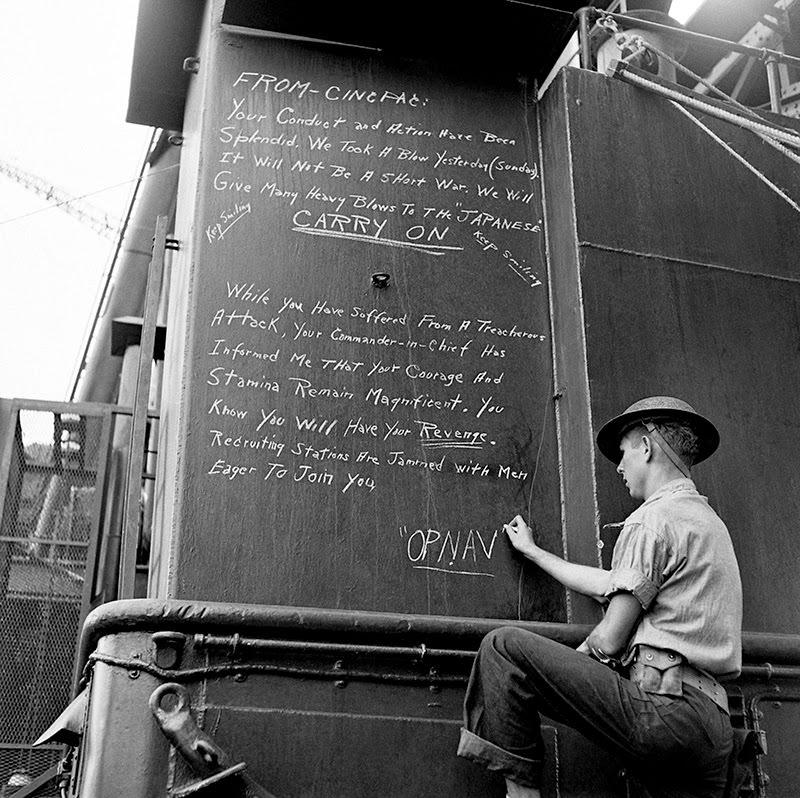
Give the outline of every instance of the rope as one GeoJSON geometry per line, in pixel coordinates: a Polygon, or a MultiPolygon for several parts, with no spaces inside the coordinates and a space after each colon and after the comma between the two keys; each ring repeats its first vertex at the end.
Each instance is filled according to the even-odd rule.
{"type": "Polygon", "coordinates": [[[738,160],[760,180],[763,182],[794,209],[800,213],[800,206],[781,189],[764,175],[705,125],[697,119],[677,102],[672,101],[672,104],[695,124],[703,130],[714,140],[727,151],[738,160]]]}
{"type": "MultiPolygon", "coordinates": [[[[800,206],[781,189],[691,114],[681,106],[684,104],[753,132],[764,142],[800,166],[800,155],[787,148],[784,144],[800,147],[800,137],[791,130],[773,125],[751,109],[724,92],[668,54],[638,36],[631,38],[631,43],[640,50],[648,50],[658,57],[662,58],[730,103],[752,119],[748,120],[726,111],[642,77],[626,70],[623,79],[668,97],[676,107],[745,166],[772,190],[796,210],[800,210],[800,206]]],[[[614,20],[605,20],[607,28],[609,22],[615,27],[614,20]]]]}
{"type": "Polygon", "coordinates": [[[647,41],[640,37],[636,37],[639,41],[641,47],[649,50],[672,65],[722,98],[752,117],[761,121],[765,121],[760,115],[751,108],[743,104],[717,87],[712,83],[684,65],[676,59],[667,53],[662,51],[647,41]]]}
{"type": "Polygon", "coordinates": [[[685,95],[678,91],[670,89],[660,84],[646,79],[632,72],[625,71],[624,80],[662,94],[668,98],[680,104],[685,104],[710,115],[744,128],[779,140],[796,147],[800,147],[800,136],[766,124],[762,124],[742,118],[733,113],[685,95]]]}
{"type": "Polygon", "coordinates": [[[771,146],[794,162],[800,164],[800,155],[799,155],[783,145],[776,141],[771,137],[758,133],[755,134],[765,142],[765,143],[771,146]]]}
{"type": "Polygon", "coordinates": [[[81,684],[87,682],[94,664],[98,662],[108,666],[126,670],[132,678],[138,678],[138,674],[145,673],[165,681],[193,681],[212,678],[254,674],[353,681],[363,681],[408,684],[450,684],[461,685],[467,681],[469,675],[399,673],[391,672],[379,673],[371,671],[350,669],[321,668],[261,663],[233,663],[177,670],[161,668],[155,664],[136,659],[125,659],[95,652],[90,656],[85,669],[81,684]]]}
{"type": "MultiPolygon", "coordinates": [[[[800,138],[791,130],[773,125],[752,109],[720,89],[710,81],[696,73],[669,54],[639,36],[629,37],[632,44],[640,50],[647,50],[669,63],[756,121],[758,127],[768,126],[767,133],[751,128],[762,140],[790,159],[800,164],[800,157],[773,139],[781,139],[795,146],[800,146],[800,138]],[[785,136],[777,136],[778,132],[785,136]]],[[[606,29],[620,31],[613,19],[608,18],[603,21],[606,29]]],[[[734,123],[747,127],[738,118],[734,123]]],[[[680,95],[687,103],[691,99],[682,94],[680,95]]],[[[617,39],[618,44],[622,50],[621,42],[617,39]]]]}

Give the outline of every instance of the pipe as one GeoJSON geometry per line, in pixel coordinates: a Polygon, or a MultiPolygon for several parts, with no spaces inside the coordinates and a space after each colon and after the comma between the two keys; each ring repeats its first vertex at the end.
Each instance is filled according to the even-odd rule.
{"type": "Polygon", "coordinates": [[[405,657],[422,661],[427,658],[439,658],[474,659],[475,650],[466,650],[429,648],[423,644],[416,646],[389,646],[268,639],[242,638],[238,635],[226,636],[217,636],[198,634],[194,638],[194,645],[198,648],[228,648],[232,650],[249,649],[261,651],[283,651],[334,655],[339,656],[372,656],[405,657]]]}
{"type": "Polygon", "coordinates": [[[579,32],[580,56],[580,67],[583,69],[592,69],[590,33],[589,12],[593,9],[586,7],[580,9],[575,13],[578,20],[579,32]]]}
{"type": "MultiPolygon", "coordinates": [[[[424,639],[426,646],[477,650],[482,637],[494,628],[511,625],[523,628],[575,648],[584,640],[593,627],[585,625],[491,619],[417,615],[298,607],[155,599],[129,599],[110,602],[97,607],[87,616],[81,636],[77,667],[82,670],[99,639],[107,635],[126,632],[167,630],[191,634],[226,634],[247,632],[249,636],[275,637],[277,633],[287,638],[307,641],[360,643],[380,638],[384,644],[419,645],[424,639]]],[[[798,662],[800,662],[800,636],[798,642],[798,662]]]]}
{"type": "MultiPolygon", "coordinates": [[[[413,647],[417,652],[421,643],[443,649],[475,651],[484,635],[501,626],[517,626],[569,646],[577,647],[592,629],[593,625],[386,613],[282,606],[154,599],[131,599],[103,604],[87,616],[80,642],[78,667],[82,670],[100,637],[122,632],[167,630],[193,634],[226,634],[247,632],[249,636],[276,637],[313,643],[362,644],[379,638],[382,644],[413,647]]],[[[800,674],[800,635],[771,633],[745,632],[743,636],[743,657],[745,661],[745,674],[768,678],[770,672],[777,678],[797,678],[800,674]],[[788,670],[781,666],[797,666],[788,670]]]]}
{"type": "Polygon", "coordinates": [[[159,142],[149,156],[149,167],[142,178],[142,185],[138,190],[137,201],[114,259],[103,294],[103,299],[92,325],[91,332],[71,393],[71,401],[117,402],[117,391],[122,359],[110,356],[109,347],[112,319],[122,316],[141,316],[145,292],[145,279],[151,255],[155,220],[159,214],[173,214],[179,173],[180,148],[166,144],[166,133],[162,132],[159,142]]]}

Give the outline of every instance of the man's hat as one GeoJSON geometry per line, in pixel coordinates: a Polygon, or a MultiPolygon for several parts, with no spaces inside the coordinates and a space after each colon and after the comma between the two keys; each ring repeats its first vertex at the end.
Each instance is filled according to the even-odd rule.
{"type": "Polygon", "coordinates": [[[694,462],[701,462],[714,453],[719,445],[719,434],[713,423],[696,412],[692,406],[677,398],[665,396],[655,396],[642,399],[632,404],[621,414],[608,421],[599,431],[597,437],[598,448],[613,463],[618,464],[621,458],[619,444],[625,432],[638,423],[649,421],[685,421],[698,437],[699,450],[694,462]]]}

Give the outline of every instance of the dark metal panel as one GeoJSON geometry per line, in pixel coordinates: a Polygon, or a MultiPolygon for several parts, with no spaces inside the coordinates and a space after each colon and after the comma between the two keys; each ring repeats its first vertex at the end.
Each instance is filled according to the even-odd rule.
{"type": "MultiPolygon", "coordinates": [[[[350,678],[349,662],[340,666],[339,675],[282,676],[269,671],[276,658],[245,651],[208,654],[189,639],[179,648],[179,661],[168,670],[156,666],[153,630],[142,627],[101,638],[87,677],[89,696],[86,727],[76,761],[77,794],[108,798],[140,798],[163,795],[167,786],[176,792],[199,778],[168,744],[152,717],[148,702],[158,683],[177,685],[186,690],[191,715],[232,762],[245,763],[250,782],[282,797],[359,798],[377,794],[403,796],[502,795],[503,779],[455,756],[469,661],[440,671],[423,663],[412,664],[406,679],[382,679],[397,663],[390,658],[364,662],[364,678],[350,678]],[[131,778],[131,762],[136,762],[135,778],[131,778]]],[[[544,788],[553,794],[580,797],[588,779],[597,798],[618,796],[618,769],[613,760],[571,730],[545,723],[543,730],[546,753],[544,788]]],[[[236,776],[203,792],[216,797],[238,795],[241,784],[236,776]]],[[[286,667],[314,664],[300,649],[279,656],[286,667]]]]}
{"type": "Polygon", "coordinates": [[[758,703],[756,710],[763,713],[760,725],[767,735],[768,755],[762,761],[762,771],[766,779],[766,794],[771,798],[794,798],[797,793],[797,774],[794,766],[797,760],[797,730],[800,726],[800,707],[797,694],[782,695],[780,690],[758,703]]]}
{"type": "MultiPolygon", "coordinates": [[[[368,798],[375,795],[414,796],[479,798],[504,795],[502,777],[455,756],[460,726],[455,717],[443,722],[414,717],[393,717],[397,698],[408,698],[409,691],[376,690],[368,707],[362,712],[351,711],[348,693],[359,689],[352,686],[338,691],[336,707],[324,712],[299,709],[297,700],[286,710],[272,708],[270,699],[256,698],[248,712],[217,705],[213,697],[207,707],[207,717],[215,722],[218,739],[253,765],[251,771],[259,783],[278,796],[313,798],[368,798]]],[[[565,798],[585,794],[582,786],[589,777],[596,798],[617,798],[619,785],[615,777],[619,771],[613,760],[582,741],[574,731],[544,725],[542,730],[546,749],[542,788],[565,798]],[[582,764],[573,770],[565,757],[582,764]],[[571,789],[558,788],[565,778],[571,789]]],[[[417,701],[423,705],[446,701],[443,693],[432,694],[422,687],[417,701]]],[[[283,685],[266,683],[269,697],[279,697],[283,685]]],[[[300,695],[300,707],[308,703],[309,690],[300,695]]],[[[460,690],[452,692],[452,704],[460,703],[460,690]]],[[[258,688],[251,684],[247,689],[253,699],[258,688]]]]}
{"type": "MultiPolygon", "coordinates": [[[[718,424],[723,442],[716,456],[697,468],[698,484],[729,526],[740,562],[745,592],[745,628],[781,632],[796,631],[800,622],[800,585],[795,577],[800,548],[794,531],[800,508],[800,481],[793,463],[800,444],[797,423],[797,386],[800,382],[797,342],[800,334],[800,283],[685,264],[593,251],[587,253],[582,276],[588,330],[597,331],[589,339],[589,371],[594,391],[596,424],[640,396],[664,394],[683,396],[718,424]]],[[[600,463],[598,471],[602,523],[621,520],[632,506],[623,496],[611,463],[600,463]]]]}
{"type": "MultiPolygon", "coordinates": [[[[740,557],[746,593],[745,627],[767,631],[789,631],[798,628],[796,581],[792,575],[799,553],[791,532],[797,513],[798,484],[792,464],[798,442],[793,420],[797,410],[796,387],[800,373],[795,349],[800,329],[800,284],[796,278],[797,211],[667,102],[595,74],[566,69],[566,99],[581,267],[580,274],[594,428],[642,395],[680,394],[720,424],[723,442],[719,455],[698,469],[698,480],[729,525],[740,557]]],[[[739,128],[720,122],[725,139],[761,173],[795,197],[800,197],[797,170],[786,170],[785,156],[739,128]]],[[[601,524],[621,521],[633,507],[620,486],[611,464],[598,460],[597,473],[601,524]]]]}
{"type": "MultiPolygon", "coordinates": [[[[471,658],[449,656],[460,652],[443,649],[409,657],[394,635],[401,627],[434,630],[455,632],[458,641],[470,626],[473,633],[491,623],[485,620],[415,618],[291,608],[143,601],[122,601],[96,610],[89,677],[90,711],[78,764],[84,794],[133,798],[162,794],[165,782],[176,792],[199,778],[174,752],[167,762],[167,745],[148,710],[149,697],[158,683],[176,685],[189,699],[191,715],[232,762],[245,763],[247,776],[270,793],[286,797],[358,798],[378,793],[401,796],[502,795],[502,779],[455,757],[464,688],[471,658]],[[337,628],[336,637],[346,649],[346,640],[369,632],[380,647],[334,652],[312,644],[314,635],[337,628]],[[224,631],[230,645],[208,647],[203,636],[190,636],[197,629],[224,631]],[[281,649],[258,637],[284,633],[293,638],[281,649]],[[128,778],[131,761],[136,761],[137,779],[128,778]],[[248,629],[242,638],[233,633],[248,629]]],[[[618,763],[571,729],[544,723],[545,757],[544,789],[549,793],[579,798],[591,784],[592,795],[604,798],[622,795],[618,763]]],[[[789,696],[800,673],[798,667],[776,667],[752,674],[728,688],[738,707],[754,696],[789,696]]],[[[746,654],[777,654],[796,664],[800,659],[799,636],[758,636],[746,636],[746,654]]],[[[538,630],[574,646],[586,630],[554,624],[538,630]]],[[[780,749],[766,760],[767,769],[784,774],[792,758],[780,749]]],[[[219,797],[238,794],[233,778],[207,793],[219,797]]]]}
{"type": "MultiPolygon", "coordinates": [[[[578,0],[554,0],[543,4],[494,0],[478,11],[453,0],[432,3],[419,0],[377,11],[374,3],[357,0],[341,5],[302,2],[249,0],[216,0],[216,5],[224,10],[223,22],[231,28],[340,43],[355,47],[370,47],[389,54],[457,64],[464,70],[500,72],[513,77],[518,71],[535,78],[544,78],[562,50],[574,28],[573,12],[583,4],[578,0]]],[[[197,42],[206,3],[198,0],[140,0],[127,118],[128,122],[181,131],[189,77],[183,70],[184,59],[197,56],[197,42]]]]}
{"type": "Polygon", "coordinates": [[[534,514],[551,548],[560,549],[552,412],[548,305],[544,277],[535,118],[526,86],[515,81],[466,84],[461,75],[291,43],[221,35],[213,42],[215,69],[197,76],[206,83],[202,165],[196,211],[185,391],[186,427],[177,443],[183,452],[177,477],[181,519],[172,567],[172,595],[351,608],[552,619],[562,617],[563,595],[540,577],[529,578],[503,540],[502,523],[516,511],[534,514]],[[389,274],[387,288],[372,276],[389,274]]]}
{"type": "MultiPolygon", "coordinates": [[[[551,86],[541,106],[543,178],[553,334],[553,351],[555,379],[553,397],[557,410],[562,493],[570,499],[563,504],[563,525],[566,553],[571,561],[599,566],[596,492],[594,481],[594,448],[591,429],[590,397],[586,360],[583,308],[580,294],[578,241],[576,236],[575,193],[565,81],[563,73],[551,86]]],[[[597,603],[575,593],[571,598],[571,620],[582,621],[597,620],[599,611],[597,603]]]]}
{"type": "MultiPolygon", "coordinates": [[[[576,198],[578,237],[582,243],[777,276],[795,277],[797,210],[715,140],[688,119],[667,100],[592,72],[567,69],[566,74],[576,198]]],[[[728,123],[705,118],[701,121],[795,203],[800,203],[800,174],[791,161],[750,132],[728,123]]],[[[782,123],[796,127],[798,121],[782,119],[782,123]]]]}
{"type": "Polygon", "coordinates": [[[414,688],[351,684],[338,688],[329,683],[291,684],[285,679],[254,678],[242,689],[222,682],[223,696],[214,684],[210,685],[205,711],[223,748],[238,752],[236,757],[252,763],[252,775],[274,795],[328,798],[364,798],[378,794],[445,796],[454,794],[475,797],[493,794],[498,778],[455,756],[458,739],[462,688],[446,689],[432,693],[426,685],[414,688]],[[219,703],[227,694],[232,696],[239,707],[219,703]]]}
{"type": "Polygon", "coordinates": [[[128,122],[173,130],[181,130],[187,89],[190,75],[182,70],[184,60],[196,55],[197,40],[202,20],[205,3],[201,0],[140,0],[133,56],[132,75],[126,118],[128,122]]]}
{"type": "Polygon", "coordinates": [[[350,0],[345,5],[317,6],[285,0],[267,3],[250,0],[226,0],[222,18],[222,25],[251,32],[334,42],[377,49],[386,54],[461,65],[473,70],[525,74],[535,78],[543,78],[562,51],[574,26],[573,13],[582,3],[569,0],[555,0],[546,4],[489,0],[467,11],[459,0],[408,0],[401,5],[386,8],[382,14],[376,13],[374,4],[368,0],[350,0]]]}
{"type": "MultiPolygon", "coordinates": [[[[576,26],[573,14],[584,4],[581,0],[553,0],[543,3],[520,0],[490,0],[468,10],[456,0],[415,0],[377,10],[368,0],[352,0],[344,4],[295,2],[290,0],[213,0],[222,11],[222,21],[229,29],[254,34],[332,42],[348,47],[367,47],[389,55],[452,65],[478,76],[492,73],[510,76],[520,73],[541,82],[561,54],[576,26]]],[[[141,0],[137,26],[127,120],[131,122],[180,131],[188,86],[188,76],[183,69],[184,59],[197,56],[197,41],[206,2],[198,0],[141,0]]],[[[668,11],[670,0],[628,0],[628,10],[646,8],[668,11]]],[[[610,0],[591,4],[600,8],[610,4],[610,0]]]]}
{"type": "Polygon", "coordinates": [[[165,363],[160,401],[159,452],[155,484],[165,487],[154,495],[153,534],[150,553],[148,595],[166,595],[173,542],[173,532],[180,525],[180,515],[175,506],[175,480],[181,449],[176,444],[185,411],[186,371],[191,367],[183,360],[189,337],[189,317],[193,306],[190,288],[195,268],[194,255],[190,246],[194,224],[201,152],[201,137],[202,111],[205,98],[203,75],[214,72],[214,57],[209,44],[210,20],[206,18],[199,38],[198,55],[204,66],[203,72],[191,84],[187,95],[186,120],[180,147],[170,148],[180,154],[180,178],[176,185],[174,237],[180,244],[170,260],[167,335],[165,341],[165,363]]]}

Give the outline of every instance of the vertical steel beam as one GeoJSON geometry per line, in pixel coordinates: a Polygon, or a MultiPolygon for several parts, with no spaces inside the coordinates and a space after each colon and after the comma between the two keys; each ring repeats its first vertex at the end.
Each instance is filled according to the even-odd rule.
{"type": "Polygon", "coordinates": [[[168,220],[167,216],[158,216],[156,223],[153,250],[148,273],[137,377],[134,395],[130,450],[125,485],[122,538],[122,548],[120,561],[118,599],[134,598],[136,559],[140,522],[141,478],[145,455],[146,430],[159,296],[163,276],[168,220]]]}
{"type": "MultiPolygon", "coordinates": [[[[84,579],[78,628],[79,631],[92,607],[98,569],[98,558],[102,549],[100,542],[108,500],[107,492],[108,486],[111,434],[113,415],[111,406],[106,406],[100,417],[102,421],[100,440],[98,447],[99,459],[94,485],[95,495],[89,540],[84,570],[84,579]]],[[[82,674],[75,665],[73,673],[73,696],[77,694],[77,688],[82,674]]],[[[75,664],[78,660],[79,638],[76,642],[75,664]]]]}
{"type": "Polygon", "coordinates": [[[780,115],[782,113],[781,92],[781,85],[779,69],[779,62],[777,58],[773,56],[768,56],[766,60],[766,66],[769,90],[770,98],[770,104],[772,112],[780,115]]]}

